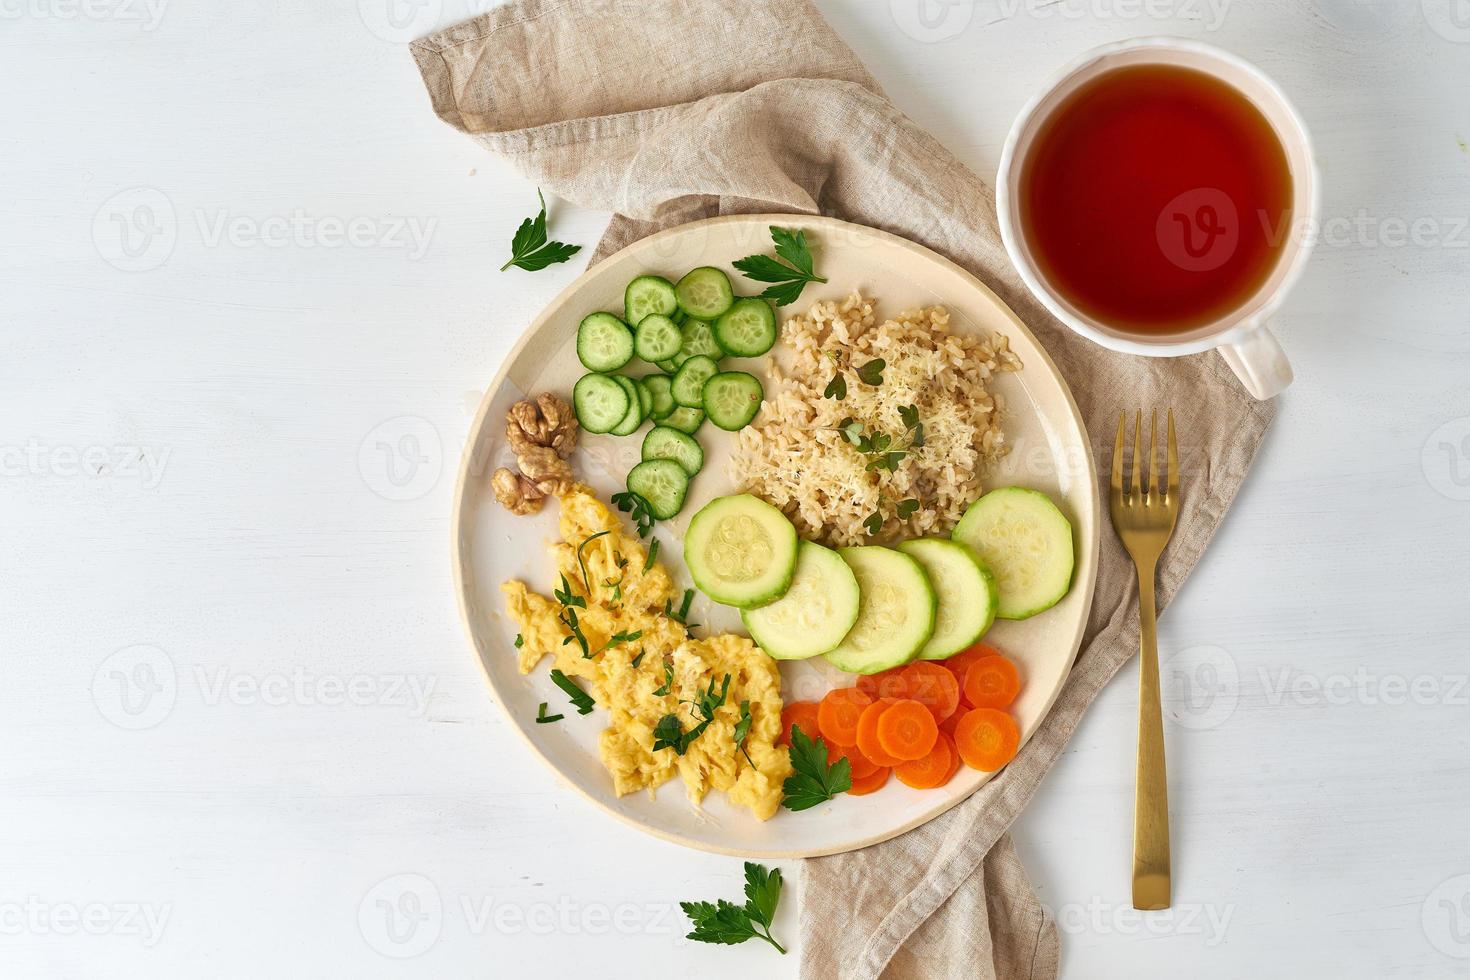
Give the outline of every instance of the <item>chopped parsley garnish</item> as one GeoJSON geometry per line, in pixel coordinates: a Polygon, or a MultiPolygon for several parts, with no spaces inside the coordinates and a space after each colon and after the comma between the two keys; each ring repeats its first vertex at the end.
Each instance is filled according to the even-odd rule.
{"type": "Polygon", "coordinates": [[[735,945],[757,937],[767,942],[780,953],[785,954],[786,950],[771,934],[771,928],[781,895],[782,879],[780,869],[769,871],[763,866],[748,861],[744,865],[746,878],[744,906],[722,900],[715,902],[680,902],[681,908],[695,926],[686,938],[700,942],[735,945]]]}
{"type": "Polygon", "coordinates": [[[631,661],[631,666],[635,669],[637,669],[646,655],[646,650],[641,650],[631,661]]]}
{"type": "Polygon", "coordinates": [[[611,649],[622,644],[632,642],[640,639],[642,635],[642,630],[627,632],[620,631],[613,634],[608,641],[598,652],[599,655],[611,649]]]}
{"type": "Polygon", "coordinates": [[[499,271],[504,271],[513,265],[529,271],[538,271],[552,264],[564,262],[581,249],[581,245],[570,245],[556,241],[548,241],[546,221],[546,208],[543,196],[538,187],[538,198],[541,204],[540,213],[534,218],[525,218],[512,239],[512,257],[499,271]]]}
{"type": "MultiPolygon", "coordinates": [[[[726,673],[720,689],[716,694],[714,678],[711,678],[707,689],[701,692],[696,701],[680,701],[691,705],[702,720],[685,733],[676,712],[663,716],[654,728],[655,740],[653,746],[654,751],[664,748],[673,748],[677,755],[684,755],[690,746],[712,724],[717,709],[724,704],[732,677],[726,673]]],[[[669,668],[670,679],[673,669],[669,668]]]]}
{"type": "Polygon", "coordinates": [[[552,669],[550,673],[551,679],[561,690],[567,694],[579,714],[588,714],[594,709],[595,703],[591,697],[574,681],[559,669],[552,669]]]}
{"type": "Polygon", "coordinates": [[[826,283],[826,279],[814,274],[812,255],[801,230],[792,231],[771,225],[770,230],[776,254],[784,263],[763,254],[752,255],[735,261],[731,264],[750,279],[771,284],[759,296],[781,306],[789,305],[799,297],[806,284],[811,282],[826,283]]]}
{"type": "Polygon", "coordinates": [[[687,622],[688,616],[695,593],[694,589],[685,589],[680,609],[676,613],[672,607],[671,600],[666,600],[664,612],[667,617],[687,627],[685,629],[691,628],[687,622]]]}
{"type": "Polygon", "coordinates": [[[560,588],[553,590],[553,594],[558,603],[566,607],[586,608],[586,602],[585,598],[573,592],[570,584],[563,573],[560,577],[560,588]]]}
{"type": "Polygon", "coordinates": [[[524,646],[524,638],[522,634],[518,633],[515,638],[514,646],[517,650],[524,646]]]}
{"type": "Polygon", "coordinates": [[[749,734],[753,722],[753,718],[750,712],[750,700],[742,700],[740,706],[740,718],[733,730],[733,740],[752,767],[756,767],[749,755],[744,743],[749,734]]]}
{"type": "Polygon", "coordinates": [[[629,513],[635,523],[640,537],[645,537],[650,533],[655,521],[648,503],[643,497],[630,491],[624,491],[613,495],[609,498],[618,508],[621,512],[629,513]]]}
{"type": "Polygon", "coordinates": [[[805,734],[798,725],[792,725],[790,759],[794,772],[783,784],[783,806],[793,811],[805,810],[834,798],[837,794],[849,790],[852,786],[850,761],[844,756],[829,766],[825,742],[819,737],[814,741],[805,734]]]}
{"type": "Polygon", "coordinates": [[[666,696],[671,693],[673,684],[673,666],[671,662],[665,660],[664,667],[664,671],[665,677],[664,684],[652,692],[654,697],[661,697],[666,696]]]}
{"type": "Polygon", "coordinates": [[[645,562],[642,571],[645,575],[653,566],[660,546],[660,541],[656,538],[651,540],[645,562]]]}
{"type": "Polygon", "coordinates": [[[537,724],[553,723],[564,719],[564,714],[547,715],[548,704],[545,702],[540,702],[538,710],[538,714],[535,720],[537,724]]]}
{"type": "Polygon", "coordinates": [[[591,580],[588,574],[584,560],[584,550],[589,543],[610,533],[609,531],[605,530],[596,533],[583,540],[579,545],[576,552],[578,563],[582,576],[582,580],[589,594],[591,594],[591,580]]]}

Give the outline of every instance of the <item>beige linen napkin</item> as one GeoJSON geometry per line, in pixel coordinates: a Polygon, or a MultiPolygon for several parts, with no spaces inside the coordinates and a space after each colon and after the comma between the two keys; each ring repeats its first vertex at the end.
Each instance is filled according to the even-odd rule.
{"type": "MultiPolygon", "coordinates": [[[[1074,391],[1106,473],[1119,409],[1169,405],[1180,420],[1185,509],[1159,575],[1160,603],[1175,593],[1207,544],[1241,483],[1272,414],[1271,405],[1252,402],[1214,354],[1170,360],[1134,358],[1109,352],[1066,331],[1026,292],[1002,251],[990,188],[885,99],[870,75],[806,0],[519,0],[412,44],[438,116],[517,166],[530,180],[581,206],[617,212],[592,261],[658,229],[722,213],[820,212],[894,232],[944,254],[977,275],[1011,306],[1049,351],[1074,391]]],[[[1057,704],[1014,762],[969,800],[918,830],[862,851],[805,862],[800,893],[803,977],[1055,977],[1059,939],[1014,852],[1006,831],[1057,758],[1090,701],[1137,648],[1134,573],[1113,533],[1105,526],[1096,597],[1081,652],[1057,704]]],[[[1127,900],[1126,867],[1119,867],[1119,901],[1127,900]]]]}

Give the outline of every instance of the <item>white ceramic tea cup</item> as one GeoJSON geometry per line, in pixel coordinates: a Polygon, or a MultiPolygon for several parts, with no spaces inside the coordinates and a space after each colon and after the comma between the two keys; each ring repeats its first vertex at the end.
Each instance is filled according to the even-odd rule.
{"type": "Polygon", "coordinates": [[[1106,348],[1146,356],[1178,356],[1217,348],[1250,394],[1259,400],[1273,397],[1291,384],[1293,373],[1285,352],[1265,324],[1304,269],[1318,216],[1318,178],[1307,128],[1278,86],[1253,65],[1223,50],[1181,38],[1153,37],[1114,43],[1092,50],[1062,70],[1048,86],[1025,106],[1013,125],[1003,149],[996,186],[997,213],[1005,248],[1030,291],[1069,328],[1106,348]],[[1285,151],[1293,185],[1291,215],[1283,248],[1271,273],[1250,297],[1221,318],[1181,332],[1151,335],[1126,331],[1083,313],[1049,284],[1035,262],[1022,230],[1017,207],[1021,174],[1028,152],[1043,122],[1077,88],[1111,69],[1140,64],[1164,64],[1208,72],[1243,93],[1269,121],[1285,151]]]}

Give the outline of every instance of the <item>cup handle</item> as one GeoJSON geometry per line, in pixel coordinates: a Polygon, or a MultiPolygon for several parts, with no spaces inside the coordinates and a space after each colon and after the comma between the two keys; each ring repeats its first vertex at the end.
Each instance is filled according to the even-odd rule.
{"type": "Polygon", "coordinates": [[[1248,393],[1257,400],[1267,400],[1282,392],[1293,382],[1293,372],[1284,350],[1269,329],[1262,325],[1239,342],[1220,346],[1219,351],[1226,363],[1237,376],[1248,393]]]}

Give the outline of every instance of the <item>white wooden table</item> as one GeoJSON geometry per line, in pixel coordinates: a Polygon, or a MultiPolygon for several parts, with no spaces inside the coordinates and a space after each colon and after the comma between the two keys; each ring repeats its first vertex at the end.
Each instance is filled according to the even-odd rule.
{"type": "MultiPolygon", "coordinates": [[[[687,943],[677,900],[737,894],[740,864],[640,837],[563,790],[506,729],[459,629],[449,578],[447,527],[452,469],[479,393],[520,329],[583,265],[498,274],[512,229],[534,206],[534,188],[435,119],[401,40],[474,13],[459,0],[208,4],[150,0],[0,0],[0,513],[7,553],[0,592],[0,973],[8,977],[363,977],[668,976],[795,976],[796,956],[687,943]]],[[[944,5],[827,0],[822,7],[898,103],[981,174],[992,175],[1011,116],[1047,72],[1094,43],[1154,32],[1201,37],[1250,57],[1282,83],[1315,131],[1325,188],[1322,244],[1277,323],[1299,373],[1247,485],[1203,564],[1163,623],[1177,903],[1174,914],[1140,917],[1127,904],[1136,675],[1126,670],[1096,705],[1014,834],[1064,933],[1064,976],[1439,977],[1470,970],[1470,702],[1465,554],[1470,523],[1470,100],[1470,19],[1448,2],[1331,0],[991,0],[944,5]]],[[[607,217],[553,204],[556,236],[592,244],[607,217]]],[[[796,939],[794,887],[776,931],[796,939]]]]}

